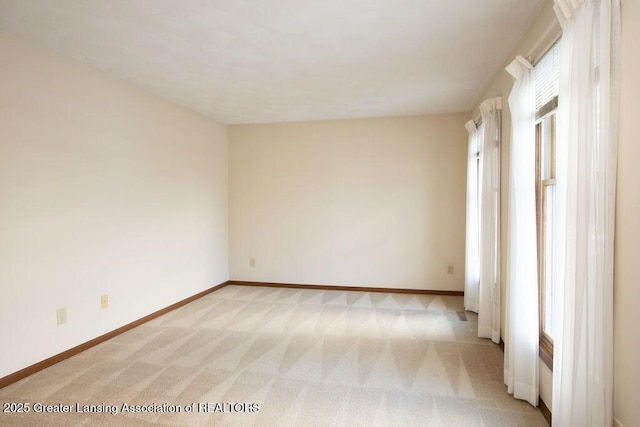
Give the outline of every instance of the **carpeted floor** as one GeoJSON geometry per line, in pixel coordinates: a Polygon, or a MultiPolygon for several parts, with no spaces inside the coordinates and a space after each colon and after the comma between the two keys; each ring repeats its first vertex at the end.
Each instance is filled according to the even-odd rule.
{"type": "Polygon", "coordinates": [[[379,425],[454,426],[547,426],[539,410],[508,395],[502,382],[503,354],[496,344],[476,337],[477,316],[467,312],[468,321],[462,321],[457,312],[463,310],[461,297],[229,286],[1,390],[0,402],[29,403],[29,413],[0,413],[0,425],[197,425],[370,426],[379,425]],[[47,413],[43,411],[67,409],[71,413],[47,413]]]}

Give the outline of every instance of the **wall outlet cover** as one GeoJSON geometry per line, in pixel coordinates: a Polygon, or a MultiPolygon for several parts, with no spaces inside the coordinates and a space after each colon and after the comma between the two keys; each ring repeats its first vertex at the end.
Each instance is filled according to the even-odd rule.
{"type": "Polygon", "coordinates": [[[67,311],[66,307],[62,307],[64,308],[59,308],[56,313],[57,317],[57,324],[59,325],[63,324],[67,322],[67,311]]]}

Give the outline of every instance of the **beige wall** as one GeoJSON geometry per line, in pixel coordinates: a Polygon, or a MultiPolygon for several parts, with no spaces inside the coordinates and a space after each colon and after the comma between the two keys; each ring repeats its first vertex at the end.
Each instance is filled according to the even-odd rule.
{"type": "Polygon", "coordinates": [[[227,128],[56,54],[0,33],[0,246],[0,377],[4,376],[109,331],[228,279],[227,241],[227,128]],[[56,309],[67,306],[68,323],[56,326],[56,309]],[[100,310],[100,295],[109,294],[110,308],[100,310]]]}
{"type": "Polygon", "coordinates": [[[238,125],[229,127],[230,176],[230,278],[237,280],[426,289],[463,291],[464,261],[466,134],[464,127],[467,114],[257,125],[238,125]],[[454,265],[454,275],[447,275],[447,265],[454,265]],[[255,258],[255,267],[250,267],[249,258],[255,258]]]}
{"type": "Polygon", "coordinates": [[[614,303],[614,411],[616,417],[625,427],[640,426],[640,336],[637,329],[640,324],[640,311],[636,303],[640,300],[640,265],[639,261],[640,247],[640,192],[637,187],[640,182],[640,139],[637,127],[640,104],[640,60],[638,48],[640,37],[640,2],[633,0],[622,0],[622,69],[619,138],[615,262],[614,303]]]}

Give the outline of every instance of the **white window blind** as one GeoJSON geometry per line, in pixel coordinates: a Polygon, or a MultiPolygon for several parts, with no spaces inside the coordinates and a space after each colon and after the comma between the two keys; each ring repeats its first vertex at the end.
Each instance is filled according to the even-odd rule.
{"type": "Polygon", "coordinates": [[[560,70],[560,42],[557,42],[548,50],[535,66],[534,69],[536,100],[536,111],[537,111],[558,95],[558,86],[560,70]]]}

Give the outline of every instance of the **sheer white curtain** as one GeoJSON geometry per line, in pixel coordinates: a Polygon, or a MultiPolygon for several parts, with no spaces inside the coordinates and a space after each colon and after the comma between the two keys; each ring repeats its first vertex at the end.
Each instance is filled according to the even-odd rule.
{"type": "Polygon", "coordinates": [[[619,0],[555,0],[555,8],[563,30],[559,95],[557,153],[558,200],[567,201],[558,205],[559,234],[554,279],[557,286],[554,315],[553,426],[603,426],[612,424],[613,330],[613,247],[617,134],[617,102],[619,75],[620,12],[619,0]]]}
{"type": "Polygon", "coordinates": [[[529,402],[534,406],[538,405],[539,388],[538,381],[538,352],[539,336],[536,213],[535,172],[535,82],[531,64],[519,55],[506,69],[516,79],[508,101],[511,114],[511,129],[507,258],[504,379],[510,393],[515,397],[529,402]]]}
{"type": "Polygon", "coordinates": [[[479,240],[478,191],[478,132],[474,121],[470,120],[464,125],[469,133],[467,172],[466,225],[465,283],[464,298],[464,309],[478,313],[479,282],[479,240]]]}
{"type": "Polygon", "coordinates": [[[502,98],[492,98],[481,103],[480,108],[484,130],[484,135],[479,143],[480,153],[480,195],[479,199],[480,223],[479,241],[480,253],[480,275],[478,321],[478,336],[490,338],[497,344],[500,340],[500,307],[499,248],[499,208],[500,200],[499,196],[500,166],[500,129],[502,102],[502,98]]]}

